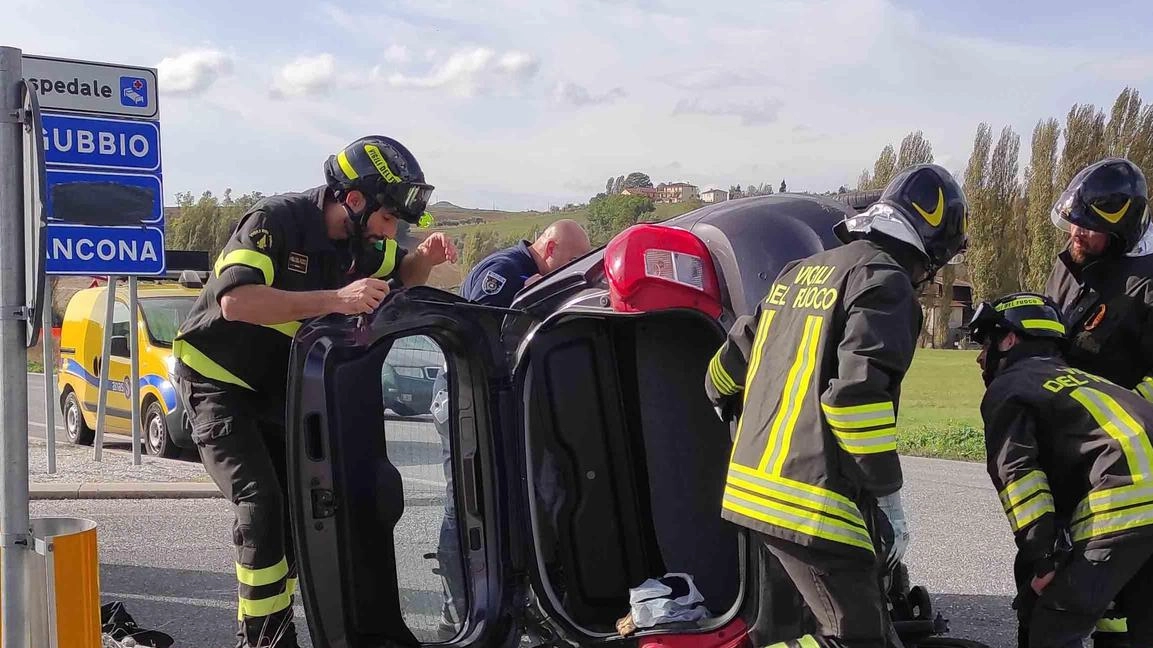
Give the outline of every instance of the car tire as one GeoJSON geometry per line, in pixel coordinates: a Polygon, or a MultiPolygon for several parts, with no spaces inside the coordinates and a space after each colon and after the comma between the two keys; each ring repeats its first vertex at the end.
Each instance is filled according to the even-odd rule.
{"type": "Polygon", "coordinates": [[[94,430],[88,427],[84,419],[81,404],[75,392],[69,389],[66,394],[62,407],[62,412],[67,437],[70,443],[78,445],[92,445],[94,438],[94,430]]]}
{"type": "Polygon", "coordinates": [[[178,458],[182,453],[182,449],[178,447],[170,436],[164,411],[159,402],[154,399],[149,399],[146,403],[146,407],[142,422],[143,441],[149,455],[165,458],[178,458]]]}

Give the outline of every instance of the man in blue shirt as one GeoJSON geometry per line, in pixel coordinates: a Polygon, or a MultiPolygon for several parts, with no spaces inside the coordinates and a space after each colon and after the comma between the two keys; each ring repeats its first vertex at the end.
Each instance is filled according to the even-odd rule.
{"type": "Polygon", "coordinates": [[[537,279],[587,253],[591,247],[589,239],[583,228],[573,220],[563,219],[553,223],[533,243],[523,240],[511,247],[496,251],[477,264],[466,276],[461,287],[461,296],[478,303],[508,307],[518,292],[537,279]]]}
{"type": "MultiPolygon", "coordinates": [[[[470,301],[494,306],[509,307],[518,292],[543,276],[587,253],[592,247],[585,230],[573,220],[563,219],[552,223],[533,243],[523,240],[512,246],[492,253],[470,270],[460,287],[460,294],[470,301]]],[[[432,389],[435,395],[430,409],[442,443],[442,463],[446,485],[445,509],[436,556],[445,591],[441,616],[440,631],[447,640],[455,635],[465,616],[463,557],[460,552],[454,501],[448,419],[450,411],[447,387],[447,366],[443,364],[432,389]]]]}

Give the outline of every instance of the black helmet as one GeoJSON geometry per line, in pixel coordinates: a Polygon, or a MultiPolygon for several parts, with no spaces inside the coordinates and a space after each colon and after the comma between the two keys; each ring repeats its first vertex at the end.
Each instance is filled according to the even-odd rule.
{"type": "Polygon", "coordinates": [[[948,171],[936,164],[919,164],[903,170],[888,183],[877,202],[860,214],[846,218],[836,229],[838,236],[847,243],[853,232],[877,231],[911,245],[923,254],[930,277],[967,247],[966,229],[968,212],[967,202],[962,188],[948,171]]]}
{"type": "Polygon", "coordinates": [[[1124,158],[1107,158],[1082,169],[1071,181],[1052,208],[1051,219],[1056,226],[1069,232],[1072,224],[1087,229],[1110,234],[1118,240],[1117,252],[1124,253],[1130,252],[1144,234],[1149,223],[1147,182],[1140,168],[1124,158]]]}
{"type": "Polygon", "coordinates": [[[996,330],[1013,331],[1023,336],[1033,338],[1048,338],[1063,344],[1066,339],[1066,327],[1057,305],[1049,298],[1039,294],[1027,292],[1018,292],[1003,297],[993,303],[983,302],[977,307],[967,327],[973,340],[982,345],[986,340],[995,337],[996,330]]]}
{"type": "Polygon", "coordinates": [[[324,166],[326,184],[340,200],[348,191],[357,190],[363,193],[368,204],[362,213],[352,215],[358,226],[363,227],[368,216],[383,206],[389,209],[405,221],[425,227],[431,224],[431,217],[425,210],[434,187],[426,182],[420,165],[408,149],[394,139],[382,136],[367,136],[353,142],[337,154],[329,157],[324,166]]]}

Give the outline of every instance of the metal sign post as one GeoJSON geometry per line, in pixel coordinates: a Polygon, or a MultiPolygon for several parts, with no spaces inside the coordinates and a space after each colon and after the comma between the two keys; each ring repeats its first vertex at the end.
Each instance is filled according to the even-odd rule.
{"type": "Polygon", "coordinates": [[[57,406],[55,371],[56,366],[52,316],[53,316],[51,283],[46,282],[44,289],[43,307],[42,312],[43,321],[41,329],[42,333],[43,373],[45,397],[45,415],[47,454],[47,474],[55,474],[56,470],[55,437],[55,414],[57,406]]]}
{"type": "Polygon", "coordinates": [[[131,414],[133,457],[133,465],[141,465],[141,427],[139,357],[139,335],[137,277],[131,275],[128,280],[129,290],[129,307],[130,315],[129,320],[130,380],[131,384],[128,396],[131,402],[131,414]]]}
{"type": "Polygon", "coordinates": [[[5,648],[22,648],[27,640],[27,601],[25,589],[30,530],[28,494],[27,317],[25,276],[23,122],[22,52],[16,48],[0,47],[0,310],[0,389],[4,390],[0,404],[0,463],[4,469],[0,481],[0,609],[0,644],[5,648]]]}
{"type": "Polygon", "coordinates": [[[94,442],[94,460],[98,462],[102,460],[102,453],[106,416],[106,407],[109,379],[110,352],[117,280],[117,276],[108,276],[106,307],[103,329],[103,336],[102,351],[99,370],[99,382],[97,416],[97,423],[94,442]]]}

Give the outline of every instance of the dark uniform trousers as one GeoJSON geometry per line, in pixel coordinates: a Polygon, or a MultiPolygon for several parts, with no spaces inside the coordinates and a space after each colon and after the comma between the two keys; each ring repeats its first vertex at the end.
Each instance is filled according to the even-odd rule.
{"type": "Polygon", "coordinates": [[[1026,583],[1016,603],[1018,617],[1028,628],[1025,641],[1028,648],[1081,648],[1083,638],[1092,632],[1112,601],[1116,602],[1118,617],[1127,618],[1128,639],[1133,646],[1153,646],[1153,538],[1147,533],[1116,536],[1101,540],[1093,540],[1075,548],[1068,562],[1058,569],[1053,580],[1038,597],[1026,583]]]}
{"type": "Polygon", "coordinates": [[[297,646],[292,610],[297,578],[297,568],[291,537],[287,499],[286,435],[283,423],[248,390],[208,380],[183,367],[176,380],[178,391],[190,419],[193,436],[205,469],[234,509],[233,542],[236,548],[236,567],[238,583],[238,648],[297,646]]]}

